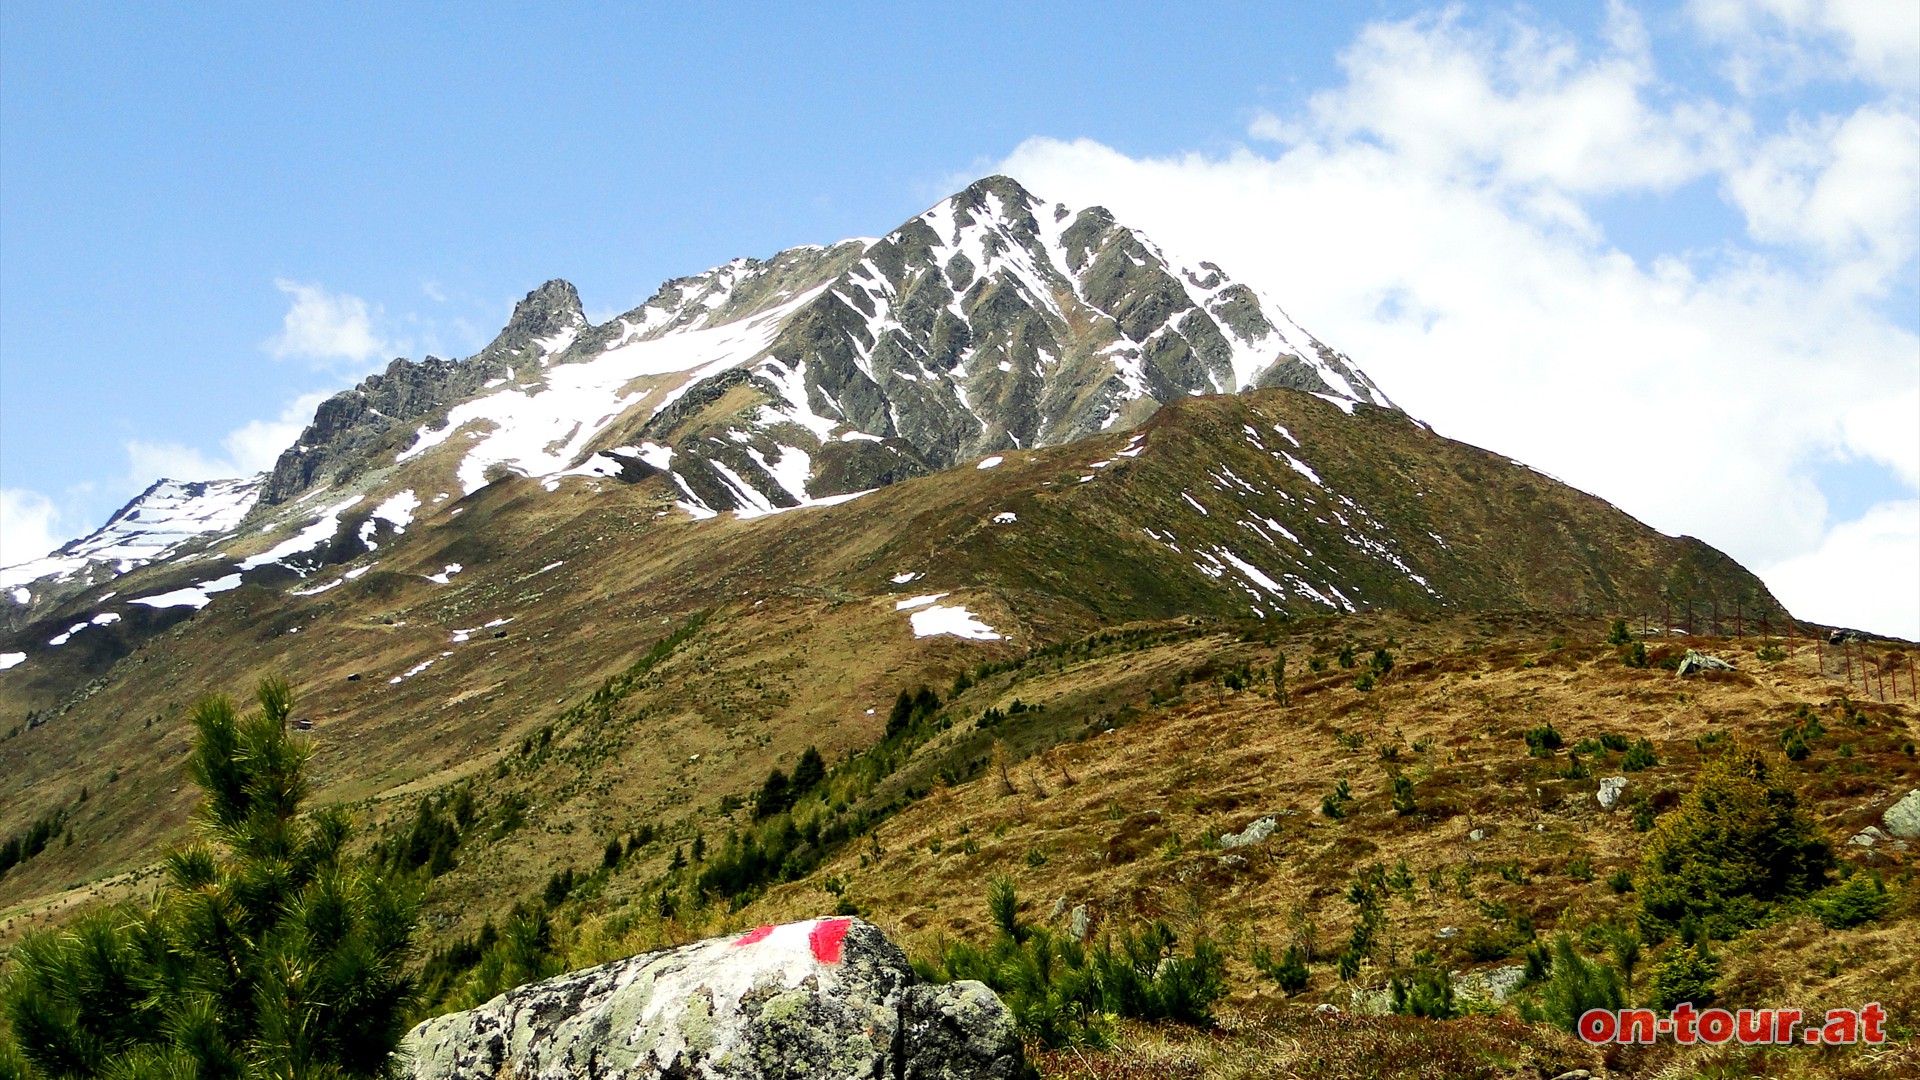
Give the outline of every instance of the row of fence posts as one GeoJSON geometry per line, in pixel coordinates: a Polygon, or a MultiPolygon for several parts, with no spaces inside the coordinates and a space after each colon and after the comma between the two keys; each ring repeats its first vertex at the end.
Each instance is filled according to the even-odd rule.
{"type": "MultiPolygon", "coordinates": [[[[1857,687],[1863,696],[1881,701],[1900,700],[1903,669],[1906,677],[1906,697],[1920,703],[1920,666],[1911,653],[1889,652],[1877,657],[1869,655],[1865,641],[1849,634],[1831,645],[1822,633],[1806,635],[1815,647],[1817,671],[1824,677],[1837,677],[1851,691],[1857,687]],[[1834,670],[1829,674],[1829,655],[1833,658],[1834,670]]],[[[1689,638],[1695,637],[1694,604],[1687,602],[1684,626],[1675,626],[1671,602],[1663,600],[1662,637],[1680,633],[1689,638]]],[[[1798,621],[1788,617],[1784,622],[1784,651],[1790,659],[1794,654],[1798,621]]],[[[1709,636],[1724,637],[1725,631],[1717,599],[1713,602],[1709,636]]],[[[1744,604],[1735,603],[1733,635],[1737,639],[1746,637],[1744,604]]],[[[1762,641],[1772,640],[1771,613],[1763,607],[1757,614],[1762,641]]],[[[1647,632],[1648,613],[1641,616],[1642,636],[1647,632]]]]}

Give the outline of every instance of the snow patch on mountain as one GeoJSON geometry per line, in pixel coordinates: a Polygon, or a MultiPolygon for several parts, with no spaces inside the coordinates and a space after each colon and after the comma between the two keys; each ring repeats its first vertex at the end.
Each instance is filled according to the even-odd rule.
{"type": "Polygon", "coordinates": [[[95,564],[107,567],[116,575],[168,557],[192,542],[236,528],[256,501],[265,474],[243,479],[199,482],[158,481],[116,513],[101,528],[41,558],[0,569],[0,589],[8,590],[16,602],[26,604],[32,599],[28,584],[50,577],[70,581],[95,564]]]}

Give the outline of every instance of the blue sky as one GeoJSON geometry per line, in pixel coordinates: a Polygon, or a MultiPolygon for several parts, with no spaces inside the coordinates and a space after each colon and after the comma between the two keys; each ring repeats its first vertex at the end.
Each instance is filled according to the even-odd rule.
{"type": "Polygon", "coordinates": [[[6,563],[88,529],[155,477],[257,469],[289,440],[315,399],[402,355],[466,355],[491,337],[519,295],[551,276],[574,281],[592,315],[625,311],[667,278],[787,246],[883,232],[978,174],[1007,168],[1048,197],[1107,203],[1158,240],[1255,282],[1437,428],[1538,464],[1670,531],[1695,533],[1756,566],[1797,609],[1818,602],[1920,634],[1920,581],[1896,577],[1892,612],[1847,598],[1888,588],[1821,572],[1863,543],[1890,573],[1914,546],[1916,358],[1915,185],[1909,172],[1920,64],[1906,40],[1909,3],[1699,0],[1690,3],[1529,5],[1332,4],[847,6],[831,12],[758,5],[210,5],[184,14],[128,5],[0,6],[0,515],[6,563]],[[1656,471],[1561,447],[1565,432],[1517,415],[1571,407],[1616,417],[1584,438],[1675,423],[1641,378],[1591,396],[1565,378],[1584,363],[1524,329],[1567,322],[1583,296],[1616,295],[1615,348],[1682,375],[1704,353],[1701,379],[1746,370],[1767,392],[1694,433],[1730,478],[1723,500],[1666,498],[1656,471]],[[1377,206],[1427,206],[1418,248],[1369,236],[1376,262],[1343,256],[1315,221],[1345,222],[1356,237],[1385,216],[1377,206]],[[1797,379],[1856,388],[1872,408],[1831,401],[1757,451],[1740,440],[1808,406],[1791,392],[1797,379]],[[1504,323],[1499,267],[1532,264],[1558,287],[1504,323]],[[1806,318],[1761,340],[1716,346],[1765,311],[1807,305],[1806,318]],[[1470,236],[1447,236],[1440,222],[1480,222],[1470,236]],[[1880,513],[1875,540],[1844,533],[1880,513]],[[1662,354],[1646,341],[1694,341],[1662,354]]]}

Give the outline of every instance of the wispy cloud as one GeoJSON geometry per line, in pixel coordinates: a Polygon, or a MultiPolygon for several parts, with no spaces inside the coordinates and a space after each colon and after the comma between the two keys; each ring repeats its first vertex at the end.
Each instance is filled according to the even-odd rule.
{"type": "Polygon", "coordinates": [[[65,539],[60,530],[60,513],[56,505],[44,495],[28,489],[9,488],[0,490],[0,566],[10,566],[36,559],[58,547],[65,539]]]}
{"type": "Polygon", "coordinates": [[[130,482],[144,487],[159,478],[189,481],[243,477],[271,468],[281,452],[291,446],[313,417],[315,408],[331,394],[322,391],[300,396],[284,408],[275,420],[254,419],[222,437],[218,452],[176,443],[133,440],[126,443],[130,482]]]}
{"type": "Polygon", "coordinates": [[[277,358],[299,358],[320,361],[365,361],[380,356],[391,346],[376,333],[368,305],[361,298],[348,294],[331,292],[316,284],[305,284],[284,279],[276,279],[275,286],[292,299],[283,321],[282,333],[265,343],[268,351],[277,358]]]}

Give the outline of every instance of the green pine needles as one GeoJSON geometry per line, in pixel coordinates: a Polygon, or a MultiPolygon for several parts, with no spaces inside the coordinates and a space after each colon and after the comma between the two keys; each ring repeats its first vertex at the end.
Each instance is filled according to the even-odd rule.
{"type": "Polygon", "coordinates": [[[387,1075],[414,986],[405,969],[416,914],[411,890],[342,854],[351,827],[344,813],[330,809],[302,815],[309,747],[287,731],[293,696],[286,682],[270,678],[257,687],[258,710],[242,717],[225,696],[203,698],[191,714],[198,735],[187,768],[204,795],[197,817],[204,837],[168,856],[165,881],[151,906],[122,904],[81,918],[62,930],[32,935],[13,951],[0,997],[7,1025],[31,1076],[120,1078],[371,1077],[387,1075]]]}

